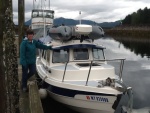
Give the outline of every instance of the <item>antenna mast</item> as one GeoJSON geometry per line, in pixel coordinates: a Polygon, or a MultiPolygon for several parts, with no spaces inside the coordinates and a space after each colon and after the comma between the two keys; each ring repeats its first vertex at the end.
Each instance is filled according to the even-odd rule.
{"type": "Polygon", "coordinates": [[[81,11],[79,11],[79,22],[81,25],[81,11]]]}
{"type": "Polygon", "coordinates": [[[49,1],[49,10],[50,8],[50,0],[49,1]]]}
{"type": "Polygon", "coordinates": [[[35,9],[34,0],[33,1],[33,9],[35,9]]]}
{"type": "Polygon", "coordinates": [[[41,9],[42,11],[43,3],[42,5],[42,0],[41,1],[41,9]]]}

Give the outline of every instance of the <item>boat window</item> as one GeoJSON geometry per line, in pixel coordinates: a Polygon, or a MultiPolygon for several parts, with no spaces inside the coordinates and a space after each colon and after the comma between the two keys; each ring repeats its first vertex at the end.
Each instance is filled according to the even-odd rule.
{"type": "Polygon", "coordinates": [[[44,18],[47,14],[46,12],[43,12],[43,13],[44,18]]]}
{"type": "Polygon", "coordinates": [[[88,60],[89,58],[88,49],[86,48],[77,48],[79,49],[75,49],[73,50],[74,60],[88,60]]]}
{"type": "Polygon", "coordinates": [[[37,12],[33,12],[32,15],[33,18],[38,16],[38,12],[36,11],[37,12]]]}
{"type": "Polygon", "coordinates": [[[41,11],[39,11],[39,17],[43,17],[43,12],[41,11]]]}
{"type": "Polygon", "coordinates": [[[93,56],[93,60],[104,60],[105,58],[104,57],[103,50],[101,49],[94,49],[92,50],[93,56]]]}
{"type": "Polygon", "coordinates": [[[54,18],[54,14],[52,12],[46,11],[41,11],[43,10],[39,11],[33,11],[32,14],[32,18],[37,17],[45,17],[53,19],[54,18]]]}
{"type": "Polygon", "coordinates": [[[53,14],[51,13],[47,13],[46,17],[48,17],[52,19],[54,18],[53,14]]]}
{"type": "Polygon", "coordinates": [[[67,49],[63,49],[59,50],[53,50],[53,54],[52,61],[54,63],[63,63],[68,61],[69,59],[69,50],[67,49]]]}

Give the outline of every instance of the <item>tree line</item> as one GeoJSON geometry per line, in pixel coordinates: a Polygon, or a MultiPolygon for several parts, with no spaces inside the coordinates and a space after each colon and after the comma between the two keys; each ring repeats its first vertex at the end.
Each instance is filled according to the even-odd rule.
{"type": "Polygon", "coordinates": [[[141,9],[140,8],[137,12],[133,12],[133,13],[126,16],[125,19],[122,20],[122,25],[147,25],[145,26],[150,25],[150,8],[149,10],[146,6],[143,10],[141,9]]]}

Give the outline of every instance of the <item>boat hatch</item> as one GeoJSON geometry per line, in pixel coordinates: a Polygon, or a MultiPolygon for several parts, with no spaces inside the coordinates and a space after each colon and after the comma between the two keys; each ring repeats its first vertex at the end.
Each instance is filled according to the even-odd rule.
{"type": "Polygon", "coordinates": [[[75,65],[82,67],[88,67],[92,65],[93,66],[100,66],[100,64],[94,63],[90,64],[92,63],[78,63],[75,65]]]}

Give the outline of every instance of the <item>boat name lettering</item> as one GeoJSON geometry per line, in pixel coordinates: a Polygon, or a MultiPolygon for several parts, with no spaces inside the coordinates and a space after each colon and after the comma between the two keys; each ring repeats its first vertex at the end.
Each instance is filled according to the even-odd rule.
{"type": "Polygon", "coordinates": [[[106,98],[98,96],[86,96],[86,99],[89,100],[97,101],[104,102],[109,102],[108,99],[109,98],[106,98]]]}

